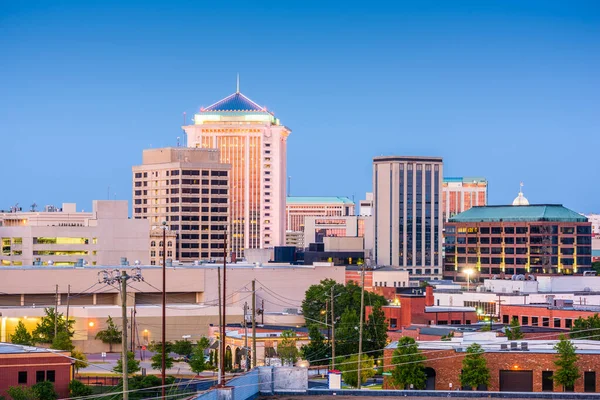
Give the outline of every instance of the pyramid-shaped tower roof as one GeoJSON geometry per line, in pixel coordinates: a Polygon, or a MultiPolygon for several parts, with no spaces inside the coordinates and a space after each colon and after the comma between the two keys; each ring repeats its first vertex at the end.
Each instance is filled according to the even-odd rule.
{"type": "Polygon", "coordinates": [[[238,91],[226,97],[207,107],[200,110],[201,112],[218,113],[222,112],[231,113],[266,113],[273,114],[268,112],[266,107],[260,105],[255,102],[240,92],[238,91]]]}

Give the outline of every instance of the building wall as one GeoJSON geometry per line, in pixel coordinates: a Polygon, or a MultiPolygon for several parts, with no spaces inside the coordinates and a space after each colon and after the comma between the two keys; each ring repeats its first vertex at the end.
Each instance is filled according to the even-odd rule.
{"type": "Polygon", "coordinates": [[[570,329],[577,318],[587,318],[598,314],[598,309],[593,310],[573,309],[562,309],[540,305],[538,306],[502,305],[500,309],[501,317],[500,322],[508,321],[509,324],[512,319],[517,318],[519,322],[522,326],[543,326],[553,328],[570,329]]]}
{"type": "Polygon", "coordinates": [[[376,157],[373,164],[374,208],[375,259],[377,264],[399,266],[408,269],[414,279],[438,279],[442,273],[442,218],[441,195],[443,166],[441,158],[413,157],[376,157]]]}
{"type": "Polygon", "coordinates": [[[0,236],[2,240],[2,251],[0,259],[3,266],[14,265],[32,265],[37,258],[45,266],[51,261],[55,265],[75,265],[79,259],[90,265],[119,265],[121,257],[126,257],[131,260],[138,260],[142,263],[149,263],[149,225],[147,221],[132,220],[128,218],[128,208],[127,201],[95,200],[92,213],[61,212],[17,213],[0,215],[3,223],[0,227],[0,236]]]}
{"type": "Polygon", "coordinates": [[[71,353],[60,353],[55,355],[44,353],[27,353],[25,354],[2,354],[0,357],[0,367],[3,371],[0,374],[0,395],[8,397],[6,392],[10,386],[19,386],[18,376],[20,371],[27,372],[27,382],[26,386],[32,386],[36,383],[36,373],[39,371],[44,371],[44,380],[46,380],[47,371],[54,371],[55,375],[54,387],[60,398],[69,398],[69,385],[71,378],[71,361],[67,358],[71,353]]]}
{"type": "Polygon", "coordinates": [[[463,178],[444,178],[443,183],[442,200],[443,218],[446,223],[450,218],[475,206],[483,206],[487,205],[487,179],[479,177],[467,177],[463,178]]]}
{"type": "MultiPolygon", "coordinates": [[[[298,197],[287,198],[286,207],[286,229],[291,231],[300,232],[305,232],[306,218],[311,217],[319,217],[321,220],[323,217],[352,217],[355,213],[355,204],[350,202],[349,199],[343,197],[337,198],[325,197],[321,198],[317,197],[306,198],[298,197]]],[[[333,226],[328,229],[345,229],[339,225],[334,221],[341,221],[338,219],[332,218],[333,226]]],[[[354,236],[350,233],[346,234],[340,234],[336,236],[354,236]]],[[[315,240],[309,237],[310,242],[306,242],[311,244],[315,240]]],[[[316,223],[316,225],[324,225],[322,224],[316,223]]]]}
{"type": "Polygon", "coordinates": [[[402,270],[397,270],[393,271],[387,270],[373,270],[373,280],[376,284],[376,286],[393,287],[409,287],[409,275],[408,271],[402,270]]]}

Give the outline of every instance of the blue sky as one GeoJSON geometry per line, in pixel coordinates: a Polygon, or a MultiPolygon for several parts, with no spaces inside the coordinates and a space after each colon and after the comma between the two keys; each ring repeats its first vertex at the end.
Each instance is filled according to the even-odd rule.
{"type": "Polygon", "coordinates": [[[355,195],[357,201],[371,190],[372,157],[380,155],[428,155],[444,157],[445,176],[487,176],[490,204],[511,202],[523,180],[525,194],[532,203],[561,203],[580,212],[600,211],[600,1],[531,1],[515,0],[359,2],[217,2],[143,2],[111,1],[15,2],[0,0],[0,128],[4,184],[0,196],[0,209],[18,202],[25,208],[35,201],[39,205],[75,202],[89,211],[93,199],[114,198],[131,200],[131,166],[140,163],[143,148],[176,145],[184,110],[188,115],[235,91],[235,75],[240,72],[242,93],[272,110],[293,132],[288,143],[288,174],[292,176],[291,195],[355,195]]]}

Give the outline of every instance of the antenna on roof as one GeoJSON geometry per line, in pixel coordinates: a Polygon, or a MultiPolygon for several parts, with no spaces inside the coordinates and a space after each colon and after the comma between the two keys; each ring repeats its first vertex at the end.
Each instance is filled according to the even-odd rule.
{"type": "Polygon", "coordinates": [[[239,73],[237,73],[237,80],[236,93],[239,93],[240,91],[240,84],[239,73]]]}

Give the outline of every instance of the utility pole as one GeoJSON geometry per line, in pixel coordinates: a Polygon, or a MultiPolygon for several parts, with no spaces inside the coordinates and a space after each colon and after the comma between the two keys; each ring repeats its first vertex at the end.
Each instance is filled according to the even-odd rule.
{"type": "MultiPolygon", "coordinates": [[[[255,281],[253,278],[252,285],[252,367],[255,368],[257,359],[256,354],[256,323],[255,319],[256,311],[256,296],[255,281]]],[[[263,310],[263,317],[264,315],[264,308],[263,310]]]]}
{"type": "Polygon", "coordinates": [[[245,331],[244,340],[244,346],[246,358],[246,362],[245,369],[248,371],[250,368],[250,361],[248,356],[250,352],[249,353],[248,344],[248,340],[247,313],[248,305],[246,301],[244,304],[244,327],[245,331]]]}
{"type": "Polygon", "coordinates": [[[69,332],[69,314],[70,296],[70,283],[68,286],[67,302],[66,315],[66,327],[67,335],[69,332]]]}
{"type": "Polygon", "coordinates": [[[131,312],[130,323],[130,351],[133,352],[134,352],[134,311],[132,308],[131,312]]]}
{"type": "MultiPolygon", "coordinates": [[[[219,321],[218,319],[219,333],[219,338],[222,342],[224,339],[222,335],[222,311],[221,282],[221,270],[220,265],[217,269],[218,275],[218,313],[219,321]]],[[[218,386],[221,386],[222,382],[222,375],[221,375],[223,355],[221,352],[222,348],[220,341],[219,343],[218,352],[217,352],[219,356],[218,361],[218,386]]]]}
{"type": "Polygon", "coordinates": [[[161,363],[162,397],[164,399],[166,395],[166,231],[167,227],[166,225],[166,221],[163,221],[163,246],[162,269],[162,358],[161,363]]]}
{"type": "Polygon", "coordinates": [[[58,289],[59,287],[57,283],[55,291],[55,306],[54,313],[55,311],[54,326],[54,336],[56,339],[57,334],[57,330],[58,314],[58,289]]]}
{"type": "Polygon", "coordinates": [[[336,369],[335,368],[335,324],[334,303],[334,289],[335,285],[332,285],[331,290],[331,335],[332,357],[332,370],[336,369]]]}
{"type": "Polygon", "coordinates": [[[363,330],[364,312],[364,284],[365,276],[364,262],[362,266],[361,281],[361,301],[360,310],[359,341],[358,362],[357,373],[358,371],[357,380],[357,388],[360,389],[361,387],[361,367],[362,345],[363,330]]]}
{"type": "Polygon", "coordinates": [[[261,325],[264,325],[264,311],[265,309],[264,300],[265,299],[261,300],[261,325]]]}
{"type": "Polygon", "coordinates": [[[128,400],[128,374],[127,367],[128,369],[127,336],[127,296],[126,292],[127,288],[127,281],[128,277],[126,271],[121,271],[121,286],[122,308],[122,318],[123,322],[122,335],[122,369],[123,391],[123,400],[128,400]]]}
{"type": "Polygon", "coordinates": [[[225,352],[226,330],[226,273],[227,251],[227,232],[228,231],[224,230],[224,237],[223,260],[223,275],[222,314],[221,335],[220,333],[221,343],[221,351],[222,355],[220,360],[221,368],[221,386],[225,386],[225,352]]]}

